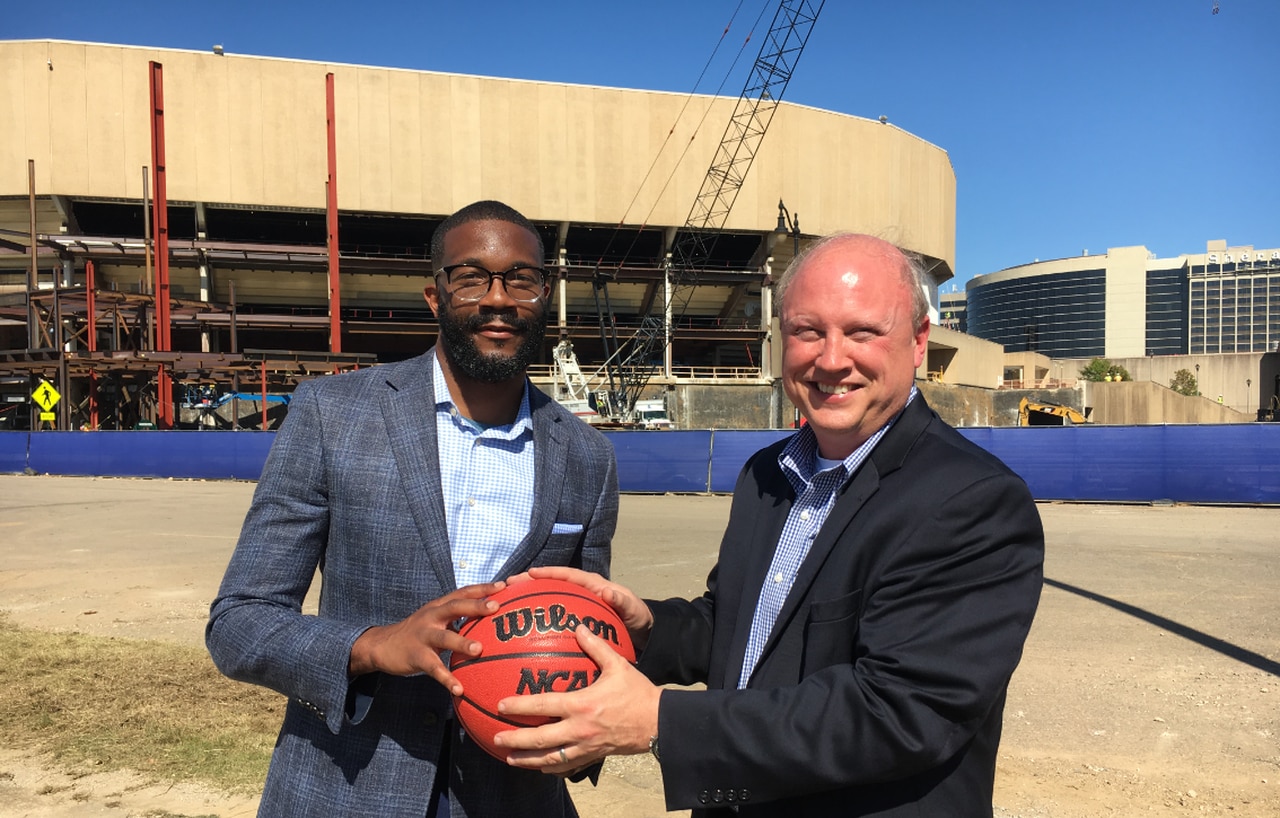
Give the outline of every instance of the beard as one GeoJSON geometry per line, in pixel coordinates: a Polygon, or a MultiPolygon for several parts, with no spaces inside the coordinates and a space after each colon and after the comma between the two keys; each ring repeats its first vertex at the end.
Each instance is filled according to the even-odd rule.
{"type": "Polygon", "coordinates": [[[537,358],[545,336],[548,318],[545,309],[532,319],[521,318],[515,309],[507,311],[479,313],[464,317],[455,314],[446,296],[440,302],[438,318],[443,349],[446,358],[454,369],[472,380],[487,383],[501,383],[523,375],[528,366],[537,358]],[[520,335],[513,339],[516,348],[509,354],[502,353],[482,354],[476,345],[474,335],[487,325],[496,322],[500,323],[517,331],[520,335]]]}

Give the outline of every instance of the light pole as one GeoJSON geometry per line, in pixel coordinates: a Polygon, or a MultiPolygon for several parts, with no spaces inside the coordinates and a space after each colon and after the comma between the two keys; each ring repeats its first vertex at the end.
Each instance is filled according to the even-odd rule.
{"type": "Polygon", "coordinates": [[[779,211],[776,232],[780,234],[793,236],[793,258],[800,253],[800,232],[798,214],[790,214],[781,198],[778,205],[779,211]]]}
{"type": "MultiPolygon", "coordinates": [[[[793,256],[791,262],[794,263],[794,258],[800,254],[800,234],[798,214],[791,214],[780,197],[778,206],[779,211],[776,232],[781,235],[790,235],[793,239],[793,256]]],[[[793,415],[793,428],[799,428],[801,419],[798,407],[795,407],[793,415]]]]}

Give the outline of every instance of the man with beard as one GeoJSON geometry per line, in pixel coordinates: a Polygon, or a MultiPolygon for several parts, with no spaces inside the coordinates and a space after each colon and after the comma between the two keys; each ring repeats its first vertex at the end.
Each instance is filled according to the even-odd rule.
{"type": "Polygon", "coordinates": [[[617,511],[616,463],[608,441],[530,384],[524,372],[542,347],[550,289],[541,238],[529,220],[503,203],[483,200],[446,218],[431,238],[433,277],[423,294],[441,324],[438,345],[418,358],[300,384],[273,446],[207,625],[206,642],[217,667],[232,678],[273,688],[289,699],[261,801],[260,816],[380,816],[430,817],[575,815],[563,780],[503,765],[469,741],[452,717],[451,700],[462,688],[447,668],[447,651],[479,652],[479,644],[449,629],[458,618],[481,615],[495,607],[484,598],[503,586],[497,580],[536,566],[560,565],[607,574],[617,511]],[[317,568],[323,574],[317,614],[304,615],[302,605],[317,568]]]}

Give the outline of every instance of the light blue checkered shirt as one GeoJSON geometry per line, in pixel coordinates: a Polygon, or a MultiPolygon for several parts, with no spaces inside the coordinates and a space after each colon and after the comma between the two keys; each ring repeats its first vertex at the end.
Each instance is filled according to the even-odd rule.
{"type": "MultiPolygon", "coordinates": [[[[796,498],[783,528],[758,599],[738,685],[739,690],[745,688],[801,566],[821,528],[833,507],[838,490],[859,467],[901,414],[901,411],[841,462],[820,459],[817,441],[812,429],[806,425],[789,441],[778,457],[779,465],[795,492],[796,498]]],[[[906,404],[915,399],[919,391],[913,385],[906,404]]]]}
{"type": "Polygon", "coordinates": [[[530,529],[534,497],[535,471],[534,443],[527,379],[516,419],[511,424],[484,428],[462,416],[453,402],[437,358],[432,356],[440,478],[455,577],[458,587],[492,581],[530,529]]]}

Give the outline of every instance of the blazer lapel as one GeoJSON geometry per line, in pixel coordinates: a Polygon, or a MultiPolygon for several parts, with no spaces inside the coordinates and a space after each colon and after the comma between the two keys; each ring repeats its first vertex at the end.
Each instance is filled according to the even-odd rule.
{"type": "MultiPolygon", "coordinates": [[[[743,575],[746,582],[738,606],[735,631],[728,655],[732,659],[726,662],[722,686],[726,689],[737,689],[759,597],[785,523],[796,497],[790,483],[780,469],[774,468],[769,471],[776,478],[770,486],[761,486],[765,490],[763,500],[770,497],[772,501],[767,505],[763,502],[758,503],[759,510],[745,532],[741,532],[745,541],[751,544],[749,552],[742,557],[746,563],[743,575]]],[[[781,451],[780,446],[771,456],[774,462],[781,451]]]]}
{"type": "Polygon", "coordinates": [[[432,373],[433,348],[424,355],[395,367],[386,378],[386,387],[381,400],[381,408],[395,461],[413,518],[440,586],[446,592],[454,590],[456,582],[448,538],[448,532],[439,477],[440,471],[435,419],[435,402],[432,373]]]}
{"type": "MultiPolygon", "coordinates": [[[[853,524],[855,516],[879,488],[882,476],[897,470],[933,415],[922,395],[917,395],[851,479],[839,491],[834,505],[798,571],[796,579],[781,609],[756,665],[762,664],[780,635],[800,608],[801,601],[807,599],[810,590],[828,556],[838,543],[845,539],[846,530],[853,524]]],[[[771,560],[781,530],[781,525],[768,548],[766,560],[771,560]]],[[[759,590],[758,586],[747,615],[752,617],[759,590]]],[[[758,573],[762,578],[768,567],[767,561],[758,573]]],[[[746,653],[744,638],[742,652],[746,653]]]]}

